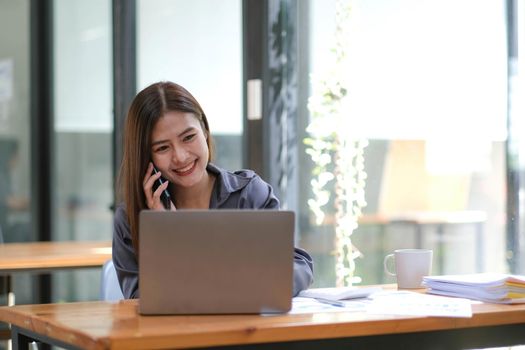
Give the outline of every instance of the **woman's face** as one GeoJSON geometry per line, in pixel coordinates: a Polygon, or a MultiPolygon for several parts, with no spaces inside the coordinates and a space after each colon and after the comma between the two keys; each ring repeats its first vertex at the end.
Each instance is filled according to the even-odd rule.
{"type": "Polygon", "coordinates": [[[170,111],[160,118],[153,128],[151,136],[152,143],[151,148],[152,160],[162,175],[166,179],[177,187],[189,188],[198,184],[205,180],[206,168],[208,162],[209,152],[206,140],[207,137],[202,127],[200,122],[194,114],[185,112],[175,111],[170,111]]]}

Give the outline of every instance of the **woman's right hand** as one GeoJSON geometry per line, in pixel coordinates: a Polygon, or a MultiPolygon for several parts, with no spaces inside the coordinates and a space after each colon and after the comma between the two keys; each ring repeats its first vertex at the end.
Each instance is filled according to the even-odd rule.
{"type": "MultiPolygon", "coordinates": [[[[148,166],[146,174],[144,178],[143,185],[143,189],[145,194],[146,200],[146,204],[149,209],[158,210],[166,210],[163,205],[161,199],[161,195],[163,191],[167,189],[169,182],[164,180],[164,183],[156,188],[154,192],[153,189],[155,183],[161,176],[161,172],[153,173],[153,163],[150,162],[148,166]]],[[[176,206],[170,201],[171,210],[174,211],[176,206]]]]}

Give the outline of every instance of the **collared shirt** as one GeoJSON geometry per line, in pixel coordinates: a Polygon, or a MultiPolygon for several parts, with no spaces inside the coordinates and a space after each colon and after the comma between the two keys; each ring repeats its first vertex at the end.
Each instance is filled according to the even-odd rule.
{"type": "MultiPolygon", "coordinates": [[[[234,172],[230,172],[220,168],[210,162],[207,167],[207,171],[216,176],[215,182],[210,199],[209,209],[279,209],[279,201],[274,194],[271,186],[264,181],[254,172],[250,170],[242,170],[234,172]]],[[[139,298],[138,269],[138,263],[135,251],[132,244],[131,233],[124,206],[120,204],[115,213],[113,239],[113,259],[122,291],[125,298],[139,298]]],[[[313,280],[313,262],[309,254],[303,249],[295,248],[294,252],[293,295],[297,295],[300,291],[309,287],[313,280]]]]}

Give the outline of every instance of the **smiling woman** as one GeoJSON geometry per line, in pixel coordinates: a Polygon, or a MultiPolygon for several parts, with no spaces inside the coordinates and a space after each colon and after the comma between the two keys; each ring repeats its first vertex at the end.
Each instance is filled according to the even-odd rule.
{"type": "MultiPolygon", "coordinates": [[[[274,194],[272,187],[251,170],[227,171],[211,163],[212,155],[212,141],[207,117],[197,100],[182,86],[169,82],[160,82],[151,85],[137,94],[130,107],[127,117],[124,136],[124,152],[120,175],[120,187],[123,204],[118,207],[115,215],[113,241],[113,259],[123,293],[126,298],[139,298],[138,279],[139,237],[138,230],[138,217],[141,209],[166,210],[161,201],[161,194],[167,190],[172,200],[169,206],[170,210],[195,208],[206,209],[279,209],[279,201],[274,194]],[[155,186],[162,175],[166,181],[155,186]]],[[[294,296],[309,286],[313,279],[313,263],[308,253],[302,249],[294,248],[294,296]]]]}

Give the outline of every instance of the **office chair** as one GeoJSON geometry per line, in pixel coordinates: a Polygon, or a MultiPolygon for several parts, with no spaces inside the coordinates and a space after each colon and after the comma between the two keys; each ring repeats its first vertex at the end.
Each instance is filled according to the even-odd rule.
{"type": "Polygon", "coordinates": [[[102,271],[101,282],[100,295],[100,299],[104,301],[115,301],[124,299],[118,280],[115,268],[112,260],[110,259],[103,264],[102,271]]]}

